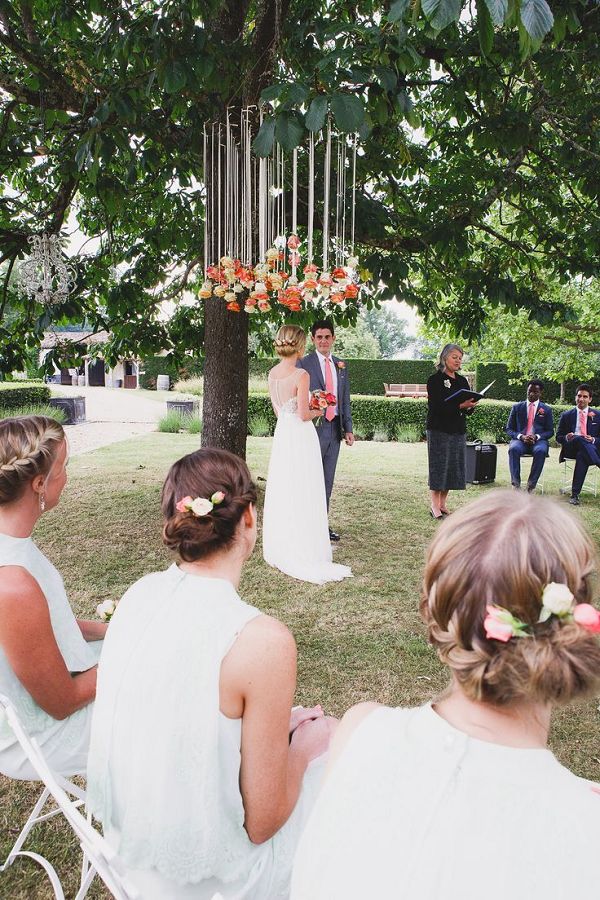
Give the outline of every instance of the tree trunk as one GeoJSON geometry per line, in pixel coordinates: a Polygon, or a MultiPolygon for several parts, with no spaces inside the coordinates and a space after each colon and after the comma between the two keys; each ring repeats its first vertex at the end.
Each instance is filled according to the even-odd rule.
{"type": "Polygon", "coordinates": [[[202,447],[215,447],[228,450],[245,459],[248,405],[248,329],[247,314],[243,311],[237,314],[228,311],[222,298],[211,297],[205,301],[205,345],[206,353],[204,374],[203,427],[201,443],[202,447]]]}

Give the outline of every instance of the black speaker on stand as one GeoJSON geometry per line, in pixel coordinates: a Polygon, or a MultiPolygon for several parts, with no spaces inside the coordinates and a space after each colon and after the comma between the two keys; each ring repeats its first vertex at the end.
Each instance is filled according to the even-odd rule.
{"type": "Polygon", "coordinates": [[[484,484],[495,482],[497,462],[497,447],[493,444],[484,443],[480,440],[466,443],[466,479],[467,483],[478,484],[484,484]]]}

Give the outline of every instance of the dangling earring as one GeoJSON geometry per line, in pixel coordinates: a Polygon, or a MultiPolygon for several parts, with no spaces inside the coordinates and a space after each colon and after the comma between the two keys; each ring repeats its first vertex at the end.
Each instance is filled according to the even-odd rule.
{"type": "Polygon", "coordinates": [[[45,498],[45,494],[42,492],[39,496],[39,507],[40,513],[44,513],[46,506],[45,498]]]}

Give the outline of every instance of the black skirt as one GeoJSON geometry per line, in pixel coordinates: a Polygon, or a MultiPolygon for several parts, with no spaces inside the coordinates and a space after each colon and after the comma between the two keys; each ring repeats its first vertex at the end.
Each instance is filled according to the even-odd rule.
{"type": "Polygon", "coordinates": [[[466,486],[466,436],[462,434],[454,434],[433,430],[427,430],[427,437],[429,468],[429,489],[435,491],[464,490],[466,486]]]}

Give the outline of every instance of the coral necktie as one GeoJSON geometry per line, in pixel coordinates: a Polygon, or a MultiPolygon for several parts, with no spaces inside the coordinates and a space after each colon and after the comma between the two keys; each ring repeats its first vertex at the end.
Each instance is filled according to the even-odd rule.
{"type": "Polygon", "coordinates": [[[526,435],[531,435],[533,432],[533,424],[535,412],[535,406],[533,402],[529,404],[526,435]]]}
{"type": "MultiPolygon", "coordinates": [[[[325,390],[329,393],[334,393],[333,379],[331,367],[331,363],[329,357],[325,357],[325,390]]],[[[335,416],[334,406],[330,406],[326,408],[325,417],[328,421],[332,421],[335,416]]]]}
{"type": "Polygon", "coordinates": [[[579,428],[581,436],[587,436],[587,416],[585,411],[581,410],[579,412],[579,428]]]}

